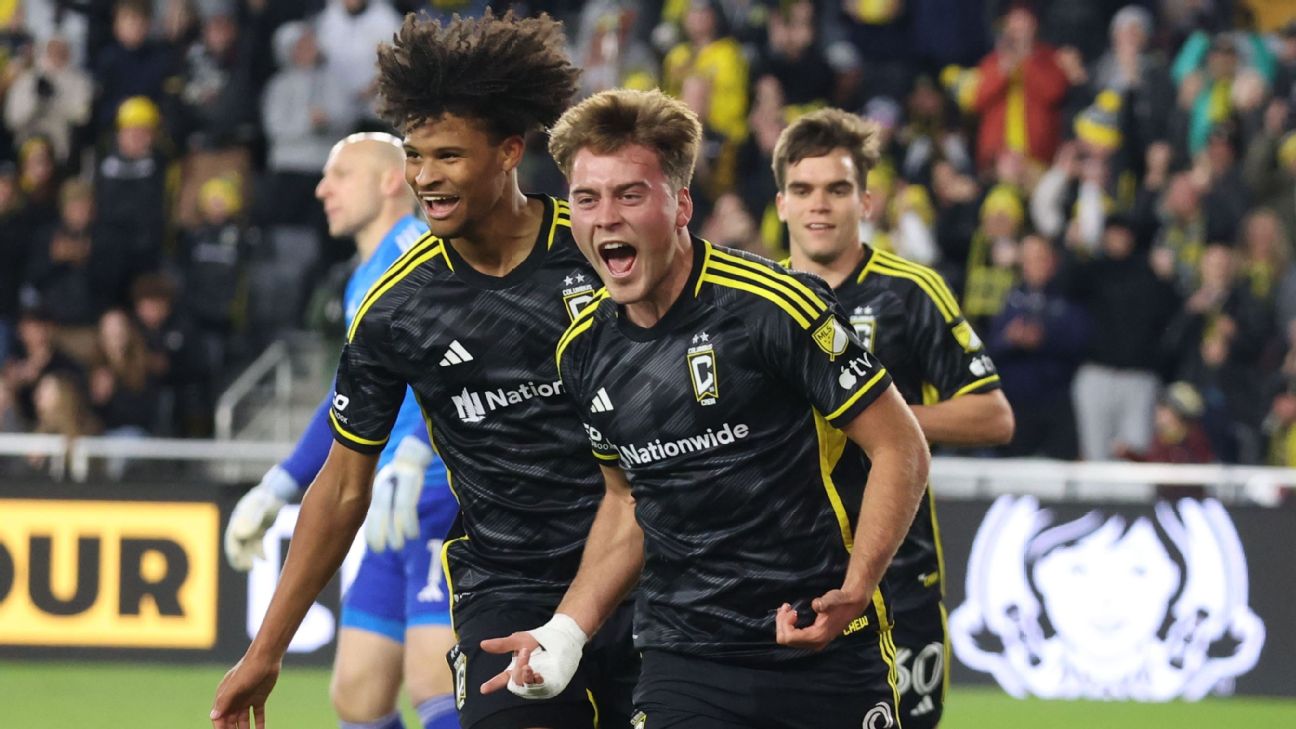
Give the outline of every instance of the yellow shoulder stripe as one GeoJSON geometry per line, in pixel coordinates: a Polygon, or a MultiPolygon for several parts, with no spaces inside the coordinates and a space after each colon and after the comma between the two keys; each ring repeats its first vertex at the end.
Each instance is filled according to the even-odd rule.
{"type": "Polygon", "coordinates": [[[877,383],[887,372],[883,369],[879,368],[878,372],[868,381],[853,395],[849,399],[833,412],[824,417],[831,422],[848,410],[865,394],[872,390],[877,383]]]}
{"type": "Polygon", "coordinates": [[[414,247],[394,263],[385,275],[367,293],[348,330],[346,341],[351,342],[363,317],[370,307],[389,290],[424,263],[439,255],[444,255],[444,244],[437,238],[431,238],[425,244],[414,247]]]}
{"type": "Polygon", "coordinates": [[[546,244],[546,249],[551,249],[555,241],[557,229],[561,226],[570,228],[570,205],[566,200],[550,197],[549,199],[553,205],[551,225],[546,244]]]}
{"type": "Polygon", "coordinates": [[[555,358],[558,370],[561,375],[561,357],[566,348],[577,336],[586,331],[592,326],[595,314],[602,301],[608,297],[608,291],[604,288],[595,293],[594,298],[581,310],[568,328],[560,338],[556,348],[555,358]]]}
{"type": "Polygon", "coordinates": [[[704,247],[704,257],[694,290],[694,297],[696,298],[700,292],[704,280],[711,262],[713,247],[707,240],[701,240],[704,247]]]}
{"type": "Polygon", "coordinates": [[[758,263],[716,249],[713,254],[715,265],[726,264],[730,267],[740,269],[748,273],[753,279],[758,278],[768,281],[775,288],[781,290],[791,289],[790,295],[798,303],[803,305],[813,318],[827,309],[827,305],[815,292],[792,275],[774,271],[758,263]]]}
{"type": "Polygon", "coordinates": [[[917,271],[910,269],[893,267],[880,261],[871,269],[875,272],[884,275],[907,279],[915,283],[933,302],[937,307],[946,323],[952,322],[960,316],[959,309],[947,287],[937,279],[938,283],[933,284],[930,278],[917,271]]]}
{"type": "Polygon", "coordinates": [[[779,307],[795,320],[804,329],[809,329],[812,323],[812,319],[806,317],[802,310],[790,303],[787,298],[765,287],[753,284],[746,280],[734,278],[719,271],[704,274],[701,280],[717,285],[746,291],[766,299],[779,307]]]}
{"type": "Polygon", "coordinates": [[[886,252],[880,252],[881,257],[879,262],[894,269],[911,271],[930,283],[935,291],[949,304],[957,310],[956,300],[942,276],[934,270],[929,267],[909,261],[893,254],[886,252]]]}
{"type": "Polygon", "coordinates": [[[350,441],[363,446],[380,446],[386,443],[389,439],[374,440],[362,438],[347,431],[338,421],[330,408],[329,416],[335,430],[345,438],[350,441]]]}

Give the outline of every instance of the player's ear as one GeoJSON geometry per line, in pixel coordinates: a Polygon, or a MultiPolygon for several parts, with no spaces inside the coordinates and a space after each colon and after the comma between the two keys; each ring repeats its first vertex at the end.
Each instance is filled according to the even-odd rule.
{"type": "Polygon", "coordinates": [[[392,197],[400,194],[403,190],[407,189],[407,185],[403,169],[399,168],[388,168],[384,170],[380,179],[380,189],[383,195],[387,197],[392,197]]]}
{"type": "Polygon", "coordinates": [[[677,193],[677,198],[678,204],[675,225],[678,228],[686,228],[691,219],[693,214],[693,203],[689,188],[683,187],[677,193]]]}
{"type": "Polygon", "coordinates": [[[519,166],[525,153],[525,139],[520,135],[514,135],[504,139],[500,145],[499,150],[501,165],[505,172],[511,172],[519,166]]]}
{"type": "Polygon", "coordinates": [[[873,201],[870,190],[865,189],[860,192],[860,199],[864,218],[871,218],[873,201]]]}
{"type": "Polygon", "coordinates": [[[778,219],[782,222],[787,223],[787,217],[785,211],[785,200],[783,192],[780,191],[776,193],[775,202],[778,219]]]}

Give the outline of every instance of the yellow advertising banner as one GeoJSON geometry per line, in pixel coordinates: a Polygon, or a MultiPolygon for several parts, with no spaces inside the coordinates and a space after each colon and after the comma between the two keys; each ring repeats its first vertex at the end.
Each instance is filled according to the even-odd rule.
{"type": "Polygon", "coordinates": [[[143,648],[208,649],[216,643],[220,522],[218,507],[212,503],[0,499],[0,645],[79,646],[143,648]]]}

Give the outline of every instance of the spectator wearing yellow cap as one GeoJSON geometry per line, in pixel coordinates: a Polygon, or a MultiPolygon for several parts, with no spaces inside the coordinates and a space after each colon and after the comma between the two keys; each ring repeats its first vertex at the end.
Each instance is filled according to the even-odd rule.
{"type": "Polygon", "coordinates": [[[1122,145],[1122,132],[1120,126],[1120,116],[1122,101],[1120,94],[1113,90],[1104,90],[1098,94],[1093,103],[1077,116],[1074,123],[1076,137],[1087,145],[1096,150],[1112,153],[1122,145]]]}
{"type": "Polygon", "coordinates": [[[112,148],[100,161],[95,174],[96,196],[99,203],[100,222],[130,243],[126,253],[127,265],[131,274],[157,269],[160,264],[166,227],[168,159],[159,148],[158,135],[162,117],[156,104],[146,97],[138,96],[124,100],[117,109],[115,142],[112,148]]]}
{"type": "Polygon", "coordinates": [[[181,157],[182,174],[173,219],[182,226],[197,221],[197,195],[200,184],[214,175],[230,172],[237,173],[240,179],[248,179],[252,166],[250,145],[257,135],[251,40],[249,36],[241,34],[233,3],[222,0],[201,7],[201,30],[198,38],[185,49],[178,76],[179,80],[174,123],[176,141],[181,157]]]}
{"type": "Polygon", "coordinates": [[[1060,146],[1049,170],[1042,176],[1031,197],[1031,217],[1039,232],[1051,238],[1064,237],[1068,246],[1092,255],[1099,246],[1106,216],[1113,211],[1128,211],[1134,207],[1138,191],[1138,180],[1129,163],[1130,147],[1123,126],[1125,118],[1124,97],[1111,89],[1100,92],[1090,105],[1078,113],[1073,123],[1075,139],[1060,146]]]}
{"type": "Polygon", "coordinates": [[[184,283],[180,304],[181,308],[195,324],[213,360],[218,362],[224,359],[228,336],[241,323],[246,295],[244,280],[248,261],[260,233],[244,225],[242,217],[243,201],[241,180],[231,175],[209,177],[197,186],[198,222],[182,229],[179,237],[178,256],[184,283]]]}
{"type": "Polygon", "coordinates": [[[985,329],[990,319],[999,313],[1009,292],[1015,283],[1020,241],[1025,217],[1025,209],[1019,193],[1008,185],[1000,184],[992,188],[983,199],[980,215],[980,225],[973,235],[968,256],[962,310],[975,329],[985,329]]]}

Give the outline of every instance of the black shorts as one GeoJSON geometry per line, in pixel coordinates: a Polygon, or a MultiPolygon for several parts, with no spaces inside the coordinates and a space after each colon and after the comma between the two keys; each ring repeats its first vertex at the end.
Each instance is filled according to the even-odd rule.
{"type": "Polygon", "coordinates": [[[515,632],[540,627],[552,617],[554,605],[546,602],[533,604],[512,601],[494,605],[477,605],[469,614],[455,614],[458,643],[447,656],[455,681],[455,696],[463,729],[521,729],[531,727],[558,729],[582,729],[595,726],[596,715],[599,727],[628,727],[632,710],[632,695],[639,673],[640,660],[631,638],[633,607],[628,603],[620,606],[585,648],[581,664],[566,689],[559,696],[545,700],[523,699],[504,689],[485,696],[480,693],[480,685],[506,669],[511,656],[486,653],[479,648],[482,640],[507,636],[515,632]]]}
{"type": "Polygon", "coordinates": [[[870,633],[865,640],[853,640],[851,649],[835,650],[802,658],[756,666],[651,649],[644,651],[641,678],[635,694],[636,713],[630,725],[638,729],[862,729],[885,729],[895,727],[896,693],[889,664],[882,658],[878,635],[870,633]]]}
{"type": "Polygon", "coordinates": [[[941,720],[947,690],[950,653],[944,605],[938,601],[923,606],[895,614],[892,635],[896,647],[897,687],[901,695],[901,716],[904,729],[933,729],[941,720]]]}

